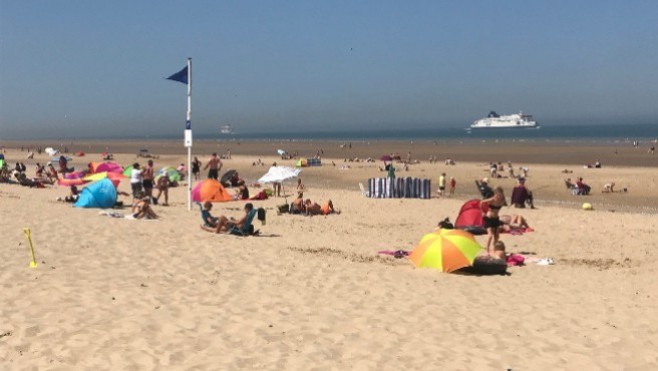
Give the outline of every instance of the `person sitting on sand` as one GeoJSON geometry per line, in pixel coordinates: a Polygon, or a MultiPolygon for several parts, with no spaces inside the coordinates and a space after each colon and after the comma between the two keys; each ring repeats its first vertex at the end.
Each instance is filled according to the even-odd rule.
{"type": "Polygon", "coordinates": [[[248,188],[244,181],[242,179],[238,181],[237,199],[242,200],[248,200],[250,197],[249,189],[248,188]]]}
{"type": "Polygon", "coordinates": [[[579,192],[579,194],[583,195],[587,195],[590,193],[591,187],[583,182],[583,178],[581,177],[579,177],[576,183],[576,187],[578,188],[579,192]]]}
{"type": "Polygon", "coordinates": [[[229,232],[234,227],[238,228],[242,228],[245,224],[250,213],[253,209],[253,203],[247,203],[244,208],[245,214],[241,219],[237,220],[232,218],[230,219],[223,215],[217,218],[215,227],[200,226],[201,228],[207,231],[215,233],[229,232]]]}
{"type": "Polygon", "coordinates": [[[64,155],[60,156],[58,162],[60,170],[60,173],[65,174],[67,171],[68,173],[68,161],[64,155]]]}
{"type": "Polygon", "coordinates": [[[502,207],[507,205],[504,193],[503,188],[499,186],[494,189],[493,197],[488,198],[481,201],[481,205],[488,205],[489,207],[486,214],[483,218],[485,227],[488,235],[486,248],[488,253],[490,252],[490,248],[492,241],[495,245],[499,238],[499,232],[498,228],[501,224],[499,217],[499,211],[502,207]]]}
{"type": "Polygon", "coordinates": [[[490,186],[488,184],[488,178],[484,177],[481,181],[475,180],[476,185],[483,199],[485,199],[493,197],[494,193],[490,186]]]}
{"type": "Polygon", "coordinates": [[[70,195],[65,197],[64,201],[68,203],[73,203],[77,202],[79,196],[79,192],[76,186],[74,185],[73,184],[70,188],[70,195]]]}
{"type": "Polygon", "coordinates": [[[140,194],[141,198],[135,198],[133,202],[132,209],[132,214],[135,219],[157,219],[158,217],[152,209],[151,210],[150,204],[151,198],[143,192],[140,194]]]}
{"type": "Polygon", "coordinates": [[[56,182],[58,178],[58,174],[52,163],[49,162],[48,165],[47,163],[48,167],[47,176],[50,182],[52,183],[56,182]]]}
{"type": "Polygon", "coordinates": [[[614,192],[614,188],[615,184],[614,182],[610,182],[605,184],[602,190],[602,193],[612,193],[614,192]]]}
{"type": "Polygon", "coordinates": [[[201,215],[205,226],[211,228],[216,228],[219,220],[219,218],[213,216],[210,212],[213,206],[212,202],[206,201],[203,205],[203,209],[201,215]]]}
{"type": "Polygon", "coordinates": [[[507,257],[505,244],[501,241],[497,241],[494,245],[493,253],[492,251],[490,254],[491,257],[496,259],[500,259],[506,262],[507,261],[507,257]]]}
{"type": "Polygon", "coordinates": [[[296,198],[290,205],[289,213],[293,214],[299,214],[304,212],[304,200],[301,198],[296,198]]]}
{"type": "Polygon", "coordinates": [[[186,179],[187,175],[187,169],[184,163],[181,163],[176,169],[179,173],[181,177],[181,181],[186,179]]]}
{"type": "Polygon", "coordinates": [[[44,172],[45,170],[43,166],[38,163],[36,163],[36,177],[43,177],[44,172]]]}
{"type": "Polygon", "coordinates": [[[517,185],[513,189],[511,197],[511,202],[514,207],[519,208],[525,208],[526,202],[531,209],[534,209],[533,194],[530,190],[525,187],[525,178],[518,178],[517,185]]]}

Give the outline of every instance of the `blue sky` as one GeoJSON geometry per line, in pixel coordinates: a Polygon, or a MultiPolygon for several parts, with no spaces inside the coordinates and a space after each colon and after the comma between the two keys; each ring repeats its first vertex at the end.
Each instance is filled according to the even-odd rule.
{"type": "Polygon", "coordinates": [[[99,135],[173,135],[183,130],[186,106],[184,85],[163,79],[182,68],[188,56],[193,58],[193,126],[197,133],[216,133],[221,123],[231,123],[241,132],[361,130],[442,126],[465,126],[493,109],[505,114],[520,110],[534,114],[542,124],[583,124],[595,122],[658,122],[658,1],[184,1],[46,1],[0,0],[0,137],[75,137],[99,135]]]}

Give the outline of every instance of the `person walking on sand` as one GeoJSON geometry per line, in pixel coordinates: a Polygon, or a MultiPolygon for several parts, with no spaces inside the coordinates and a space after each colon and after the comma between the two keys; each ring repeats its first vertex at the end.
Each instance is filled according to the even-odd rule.
{"type": "Polygon", "coordinates": [[[450,177],[449,186],[449,196],[453,196],[456,188],[456,179],[455,181],[454,177],[450,177]]]}
{"type": "Polygon", "coordinates": [[[192,162],[192,173],[194,177],[194,180],[198,181],[200,178],[200,168],[202,164],[200,160],[195,156],[193,161],[192,162]]]}
{"type": "Polygon", "coordinates": [[[208,173],[208,178],[211,179],[217,180],[218,178],[219,171],[221,170],[223,164],[222,163],[220,159],[218,158],[217,153],[213,153],[210,159],[206,165],[205,164],[204,170],[209,168],[208,173]]]}
{"type": "Polygon", "coordinates": [[[486,248],[488,255],[490,252],[490,248],[493,241],[494,245],[499,239],[499,228],[501,224],[499,216],[499,212],[502,207],[507,205],[504,193],[502,187],[498,186],[493,190],[493,197],[488,198],[481,201],[481,207],[488,205],[488,210],[483,218],[485,227],[488,235],[486,248]]]}

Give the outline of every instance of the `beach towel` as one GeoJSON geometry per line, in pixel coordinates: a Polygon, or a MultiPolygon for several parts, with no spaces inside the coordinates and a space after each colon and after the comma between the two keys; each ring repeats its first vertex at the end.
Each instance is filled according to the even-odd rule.
{"type": "Polygon", "coordinates": [[[525,257],[522,255],[513,253],[508,255],[507,260],[507,264],[508,266],[512,266],[523,265],[525,261],[525,257]]]}

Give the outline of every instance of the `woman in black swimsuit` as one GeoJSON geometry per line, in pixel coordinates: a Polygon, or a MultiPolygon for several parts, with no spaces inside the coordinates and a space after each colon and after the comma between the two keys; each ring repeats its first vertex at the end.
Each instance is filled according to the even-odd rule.
{"type": "Polygon", "coordinates": [[[193,179],[198,181],[200,178],[200,168],[202,164],[201,161],[199,161],[197,157],[194,157],[194,161],[192,163],[192,173],[194,177],[195,178],[193,179]]]}
{"type": "Polygon", "coordinates": [[[499,211],[502,207],[507,205],[504,193],[503,188],[499,186],[494,189],[494,193],[493,197],[481,201],[481,205],[487,204],[489,208],[484,218],[484,227],[486,228],[488,237],[487,242],[487,253],[490,253],[490,247],[493,239],[494,245],[499,239],[499,227],[501,224],[499,217],[499,211]]]}

